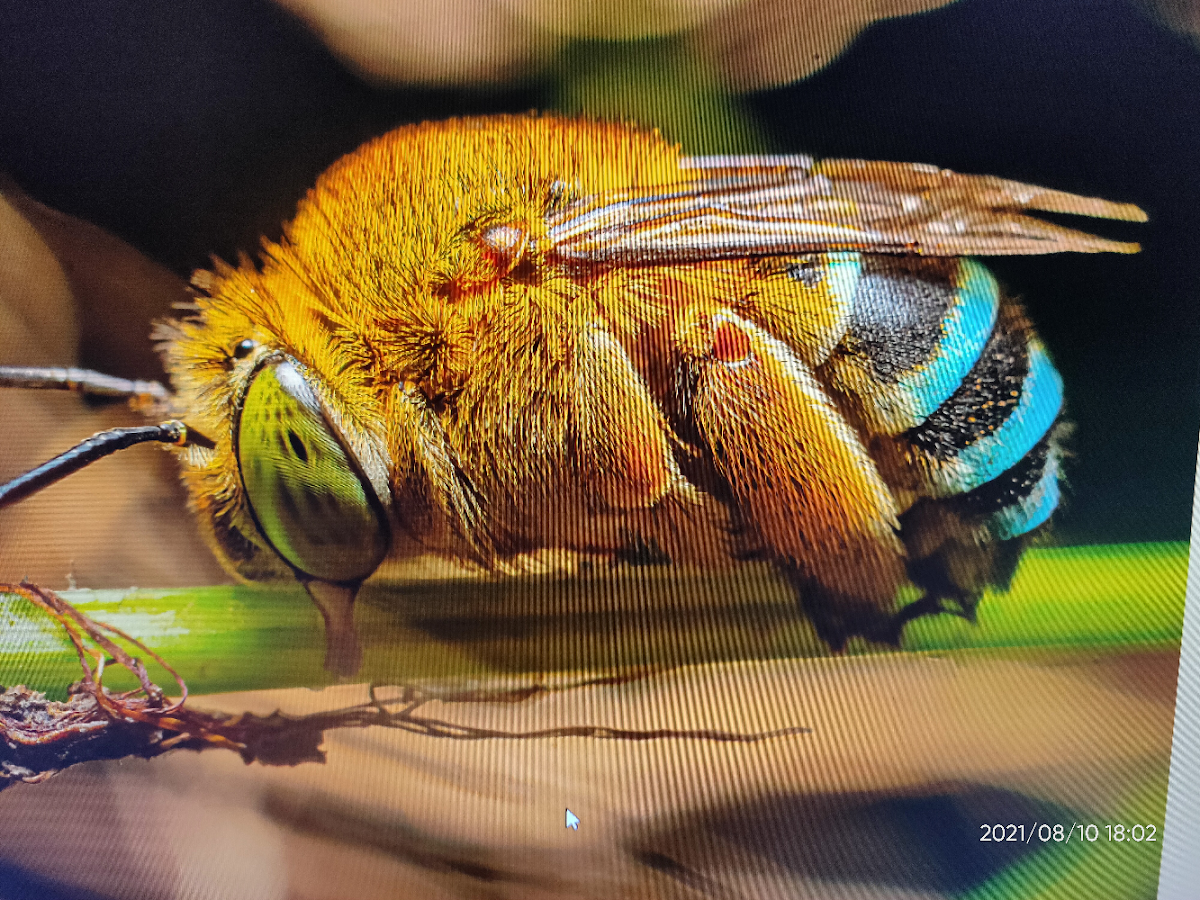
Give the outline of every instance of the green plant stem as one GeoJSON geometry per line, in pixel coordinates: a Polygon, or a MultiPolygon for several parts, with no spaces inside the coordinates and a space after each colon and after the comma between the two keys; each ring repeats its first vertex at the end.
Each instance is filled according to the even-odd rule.
{"type": "MultiPolygon", "coordinates": [[[[768,566],[748,565],[717,573],[696,573],[664,568],[602,570],[583,575],[397,580],[365,587],[355,616],[366,650],[361,680],[405,682],[568,672],[601,672],[641,666],[665,667],[722,660],[811,656],[827,652],[798,611],[788,590],[768,566]]],[[[1032,550],[1027,554],[1009,592],[984,597],[975,625],[946,614],[909,625],[904,651],[991,649],[1084,651],[1177,645],[1181,635],[1187,560],[1186,543],[1032,550]]],[[[324,638],[319,614],[299,586],[274,589],[218,586],[175,590],[67,591],[63,597],[92,618],[117,626],[158,652],[180,672],[194,693],[326,685],[333,679],[323,670],[324,638]]],[[[0,685],[25,684],[59,699],[80,673],[75,656],[54,625],[18,597],[0,597],[0,685]]],[[[879,652],[881,648],[855,642],[847,652],[879,652]]],[[[109,687],[133,687],[115,671],[109,687]]],[[[166,685],[164,672],[150,674],[166,685]]]]}

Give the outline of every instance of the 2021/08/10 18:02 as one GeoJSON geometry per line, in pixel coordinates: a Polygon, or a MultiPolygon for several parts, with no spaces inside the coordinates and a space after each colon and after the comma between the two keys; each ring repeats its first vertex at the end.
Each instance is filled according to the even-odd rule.
{"type": "Polygon", "coordinates": [[[981,842],[1014,842],[1029,843],[1036,839],[1041,842],[1069,842],[1075,831],[1079,831],[1079,839],[1089,842],[1095,842],[1103,837],[1109,842],[1157,842],[1158,825],[1137,823],[1127,827],[1122,823],[1101,825],[1074,823],[1068,828],[1061,824],[1035,823],[1031,826],[1011,824],[981,824],[981,842]]]}

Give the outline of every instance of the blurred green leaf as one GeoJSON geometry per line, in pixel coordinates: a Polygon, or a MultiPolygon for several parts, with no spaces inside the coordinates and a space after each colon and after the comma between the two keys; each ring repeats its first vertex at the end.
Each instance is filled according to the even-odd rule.
{"type": "Polygon", "coordinates": [[[767,150],[769,144],[742,103],[718,82],[717,78],[680,38],[667,37],[624,41],[580,41],[567,46],[558,59],[554,108],[563,113],[657,127],[667,139],[680,143],[688,154],[752,153],[767,150]]]}
{"type": "Polygon", "coordinates": [[[1117,646],[1180,641],[1181,637],[1188,562],[1187,543],[1148,543],[1140,544],[1032,550],[1025,555],[1009,592],[986,593],[978,608],[977,625],[946,615],[915,622],[905,631],[905,646],[910,649],[948,649],[956,647],[1117,646]]]}

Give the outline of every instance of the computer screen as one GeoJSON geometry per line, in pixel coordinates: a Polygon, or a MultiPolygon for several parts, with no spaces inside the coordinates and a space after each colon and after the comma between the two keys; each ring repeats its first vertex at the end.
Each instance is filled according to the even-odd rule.
{"type": "Polygon", "coordinates": [[[1161,0],[902,0],[542,3],[526,0],[218,2],[177,6],[124,0],[95,7],[49,1],[0,13],[0,900],[158,898],[631,897],[1184,898],[1194,886],[1196,610],[1185,628],[1200,402],[1196,260],[1200,230],[1200,27],[1191,6],[1161,0]]]}

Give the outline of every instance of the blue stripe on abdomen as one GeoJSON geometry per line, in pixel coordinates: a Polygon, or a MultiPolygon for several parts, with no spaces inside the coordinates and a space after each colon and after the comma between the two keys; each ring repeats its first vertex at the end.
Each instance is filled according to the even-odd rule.
{"type": "Polygon", "coordinates": [[[866,256],[857,284],[849,329],[828,363],[828,380],[839,391],[857,399],[860,417],[869,431],[896,435],[920,425],[954,393],[978,360],[994,328],[999,310],[999,287],[990,272],[975,260],[882,259],[866,256]]]}
{"type": "Polygon", "coordinates": [[[1062,380],[1039,341],[1034,337],[1028,344],[1028,369],[1022,386],[1020,400],[1002,424],[993,431],[969,444],[948,460],[926,460],[926,485],[930,496],[945,497],[974,490],[1016,465],[1048,432],[1057,418],[1063,402],[1062,380]]]}
{"type": "Polygon", "coordinates": [[[987,522],[988,529],[997,539],[1008,540],[1028,533],[1046,522],[1057,507],[1060,500],[1059,471],[1059,452],[1055,446],[1048,456],[1040,478],[1028,495],[993,514],[987,522]]]}
{"type": "Polygon", "coordinates": [[[942,323],[942,337],[928,361],[903,374],[897,381],[896,389],[906,397],[914,426],[922,422],[940,407],[960,385],[979,358],[995,324],[998,307],[998,286],[989,271],[973,259],[959,260],[958,288],[952,305],[942,323]]]}

